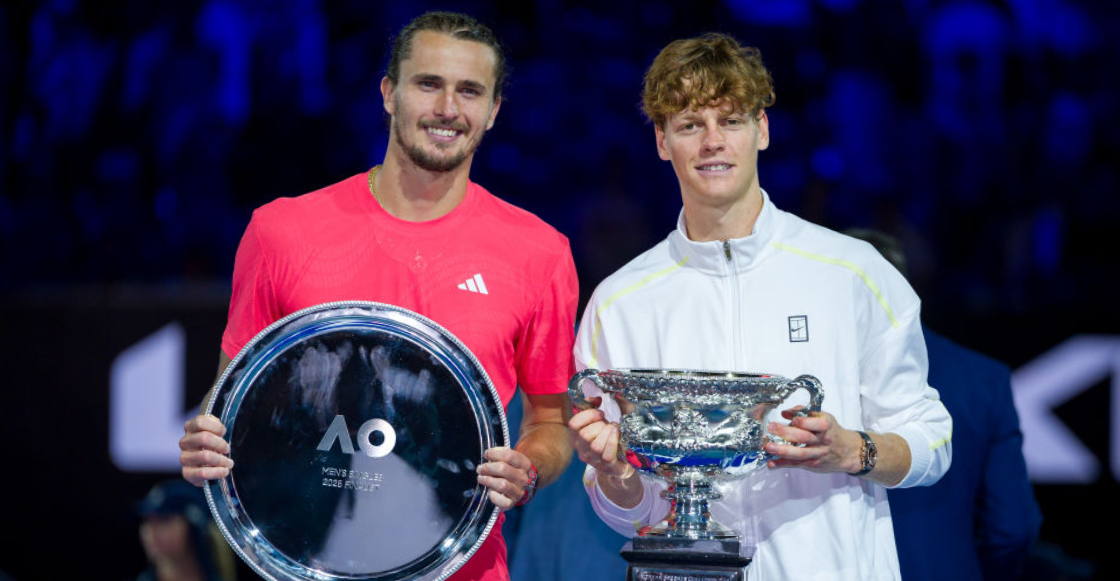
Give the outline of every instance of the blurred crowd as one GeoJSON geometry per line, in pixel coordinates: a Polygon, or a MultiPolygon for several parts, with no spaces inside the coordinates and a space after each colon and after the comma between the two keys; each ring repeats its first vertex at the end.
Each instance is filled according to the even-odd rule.
{"type": "Polygon", "coordinates": [[[461,9],[491,24],[508,46],[513,73],[502,112],[477,157],[473,177],[493,192],[538,214],[571,237],[585,297],[601,278],[665,235],[674,225],[680,202],[670,168],[656,158],[651,129],[637,107],[641,76],[656,50],[673,38],[719,29],[760,48],[776,79],[777,102],[769,112],[773,142],[760,159],[761,183],[778,205],[831,228],[871,227],[900,237],[913,261],[912,277],[930,312],[1019,314],[1105,305],[1119,275],[1107,230],[1120,218],[1118,186],[1117,76],[1113,74],[1120,24],[1112,2],[1058,0],[823,0],[627,1],[608,4],[557,1],[417,3],[301,0],[212,0],[168,3],[49,0],[0,8],[0,291],[45,284],[228,280],[237,243],[253,207],[279,196],[299,195],[366,169],[382,156],[387,134],[378,86],[391,33],[426,7],[461,9]]]}

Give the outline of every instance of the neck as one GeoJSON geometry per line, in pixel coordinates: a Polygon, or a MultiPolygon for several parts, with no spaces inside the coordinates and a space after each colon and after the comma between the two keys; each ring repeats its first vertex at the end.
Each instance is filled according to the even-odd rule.
{"type": "Polygon", "coordinates": [[[684,196],[684,210],[686,233],[689,239],[696,242],[742,238],[750,235],[762,208],[763,200],[760,189],[755,184],[747,195],[727,205],[706,205],[684,196]]]}
{"type": "Polygon", "coordinates": [[[407,154],[391,146],[380,169],[375,177],[376,200],[387,212],[399,219],[416,222],[433,220],[448,214],[464,200],[469,179],[470,158],[456,169],[446,172],[433,172],[418,167],[407,158],[407,154]]]}

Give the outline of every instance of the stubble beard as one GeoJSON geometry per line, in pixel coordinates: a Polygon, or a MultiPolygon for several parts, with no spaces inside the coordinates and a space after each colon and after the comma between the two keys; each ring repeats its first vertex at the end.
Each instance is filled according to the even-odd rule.
{"type": "MultiPolygon", "coordinates": [[[[394,120],[395,127],[396,141],[406,153],[411,162],[422,169],[433,172],[449,172],[458,168],[475,152],[480,144],[485,133],[484,129],[479,132],[471,143],[459,152],[449,157],[436,156],[425,150],[418,144],[406,144],[403,139],[403,122],[398,118],[394,120]]],[[[422,124],[421,129],[425,128],[422,124]]]]}

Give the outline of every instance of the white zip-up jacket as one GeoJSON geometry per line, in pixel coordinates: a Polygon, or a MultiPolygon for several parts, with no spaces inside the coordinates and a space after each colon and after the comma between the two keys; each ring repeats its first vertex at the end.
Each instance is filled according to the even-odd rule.
{"type": "MultiPolygon", "coordinates": [[[[750,236],[727,241],[693,242],[686,237],[683,212],[676,228],[666,239],[600,283],[584,312],[574,349],[577,368],[662,368],[770,373],[791,378],[808,373],[823,382],[823,408],[845,428],[897,434],[908,442],[913,460],[909,472],[898,487],[934,484],[948,468],[951,460],[951,418],[927,380],[927,357],[919,319],[920,301],[907,282],[870,244],[825,229],[776,208],[763,191],[763,207],[750,236]]],[[[858,581],[899,579],[900,575],[885,487],[844,473],[817,473],[800,469],[762,470],[751,477],[716,486],[725,496],[712,504],[712,517],[737,531],[754,560],[748,568],[750,581],[805,580],[858,581]]],[[[660,493],[666,483],[643,475],[644,495],[639,506],[624,510],[607,499],[596,485],[594,468],[588,467],[584,481],[596,512],[612,529],[632,537],[636,527],[657,522],[670,511],[660,493]]],[[[592,382],[584,382],[586,394],[598,395],[592,382]]],[[[798,403],[799,390],[782,409],[798,403]]]]}

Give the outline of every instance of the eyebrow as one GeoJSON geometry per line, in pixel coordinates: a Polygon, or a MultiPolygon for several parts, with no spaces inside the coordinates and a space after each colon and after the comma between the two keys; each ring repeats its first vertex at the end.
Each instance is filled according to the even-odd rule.
{"type": "Polygon", "coordinates": [[[485,95],[488,94],[488,90],[487,86],[483,84],[473,80],[462,80],[458,85],[459,87],[472,89],[476,91],[481,95],[485,95]]]}
{"type": "MultiPolygon", "coordinates": [[[[486,95],[489,91],[487,86],[477,81],[467,79],[457,82],[457,88],[469,88],[478,92],[482,95],[486,95]]],[[[417,83],[428,82],[436,82],[443,83],[446,81],[442,76],[428,73],[420,73],[412,76],[412,81],[417,83]]]]}
{"type": "MultiPolygon", "coordinates": [[[[683,113],[677,118],[679,122],[692,122],[702,120],[703,116],[697,112],[689,112],[683,113]]],[[[745,111],[737,109],[729,112],[720,112],[717,117],[719,119],[724,119],[732,117],[749,117],[749,114],[745,111]]]]}
{"type": "Polygon", "coordinates": [[[443,82],[444,79],[441,76],[433,74],[426,74],[422,73],[411,76],[411,80],[417,83],[430,81],[443,82]]]}

